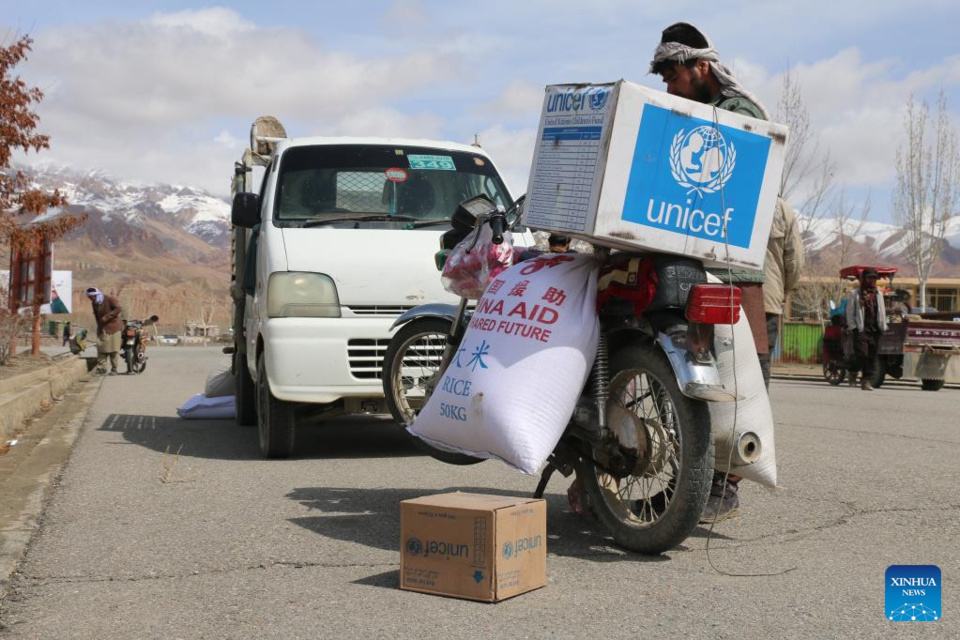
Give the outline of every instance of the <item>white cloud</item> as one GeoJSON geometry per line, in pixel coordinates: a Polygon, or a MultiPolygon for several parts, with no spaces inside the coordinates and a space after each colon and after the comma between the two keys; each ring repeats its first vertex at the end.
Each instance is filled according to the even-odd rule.
{"type": "Polygon", "coordinates": [[[510,82],[493,101],[479,108],[479,111],[493,117],[521,115],[528,117],[532,114],[538,114],[542,107],[544,100],[544,86],[515,79],[510,82]]]}
{"type": "Polygon", "coordinates": [[[143,21],[69,25],[37,33],[33,51],[22,73],[47,94],[37,110],[41,118],[41,132],[51,135],[51,149],[43,154],[45,158],[82,168],[102,168],[125,177],[150,181],[181,180],[222,193],[228,188],[224,178],[245,143],[244,133],[254,117],[268,113],[305,128],[290,133],[434,136],[442,129],[442,119],[430,114],[407,116],[388,104],[414,96],[425,89],[456,78],[457,57],[424,49],[413,49],[372,58],[324,48],[316,39],[295,28],[261,28],[226,7],[155,15],[143,21]],[[224,121],[239,123],[236,130],[224,130],[224,121]]]}
{"type": "Polygon", "coordinates": [[[225,39],[234,35],[238,32],[247,32],[255,30],[255,24],[246,20],[231,10],[223,7],[215,7],[201,10],[187,10],[169,14],[156,13],[150,18],[151,23],[167,28],[179,28],[189,32],[194,32],[225,39]]]}
{"type": "Polygon", "coordinates": [[[444,120],[437,115],[428,113],[409,115],[388,107],[378,106],[356,112],[342,117],[330,129],[314,132],[320,135],[367,136],[385,136],[401,138],[435,138],[439,136],[444,120]]]}
{"type": "Polygon", "coordinates": [[[479,132],[480,142],[485,151],[490,154],[512,195],[516,197],[526,192],[537,132],[536,128],[509,129],[501,125],[494,125],[479,132]]]}
{"type": "MultiPolygon", "coordinates": [[[[926,69],[919,69],[905,75],[897,73],[897,61],[891,59],[865,60],[857,47],[841,50],[829,58],[793,66],[791,71],[800,83],[804,100],[809,111],[814,129],[819,133],[821,147],[829,149],[837,168],[836,182],[854,187],[887,187],[895,174],[894,164],[895,152],[902,139],[902,118],[904,105],[910,93],[927,98],[942,87],[960,87],[960,56],[952,57],[926,69]]],[[[737,75],[744,85],[755,90],[770,111],[774,112],[782,90],[783,73],[771,73],[765,68],[749,61],[737,60],[735,64],[737,75]]]]}

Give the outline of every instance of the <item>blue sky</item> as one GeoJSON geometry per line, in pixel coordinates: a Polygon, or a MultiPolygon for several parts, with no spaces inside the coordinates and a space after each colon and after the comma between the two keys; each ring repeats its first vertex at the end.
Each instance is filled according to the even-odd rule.
{"type": "Polygon", "coordinates": [[[956,123],[960,120],[960,48],[954,30],[960,19],[957,2],[934,1],[810,2],[641,3],[635,0],[436,2],[400,0],[342,2],[201,4],[194,2],[0,2],[0,24],[7,42],[26,31],[36,40],[29,62],[18,71],[48,94],[39,108],[42,130],[52,136],[52,147],[38,158],[86,169],[103,169],[123,179],[194,184],[224,195],[233,160],[240,156],[251,120],[266,112],[283,120],[291,135],[390,135],[471,141],[476,132],[517,194],[524,191],[544,84],[626,78],[661,89],[659,78],[645,73],[662,28],[678,19],[693,22],[707,32],[728,65],[774,111],[784,70],[791,69],[799,77],[814,124],[838,165],[837,181],[855,199],[873,193],[872,219],[887,221],[890,216],[890,196],[903,104],[911,93],[930,101],[943,86],[956,123]]]}

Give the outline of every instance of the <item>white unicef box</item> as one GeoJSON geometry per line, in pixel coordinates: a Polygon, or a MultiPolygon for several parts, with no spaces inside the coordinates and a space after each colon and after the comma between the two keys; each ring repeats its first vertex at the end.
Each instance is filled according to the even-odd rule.
{"type": "Polygon", "coordinates": [[[561,232],[599,244],[627,250],[647,249],[695,257],[709,263],[728,263],[740,267],[762,269],[784,161],[787,128],[663,93],[622,80],[615,83],[547,86],[528,189],[525,222],[533,228],[561,232]]]}

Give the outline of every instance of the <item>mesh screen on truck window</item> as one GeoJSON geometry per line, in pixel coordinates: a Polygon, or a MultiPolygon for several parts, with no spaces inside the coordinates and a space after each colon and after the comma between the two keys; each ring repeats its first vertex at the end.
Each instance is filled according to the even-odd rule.
{"type": "Polygon", "coordinates": [[[275,216],[277,220],[313,220],[354,214],[375,214],[405,216],[420,219],[449,218],[462,200],[483,192],[505,208],[511,201],[500,177],[486,158],[471,153],[416,147],[401,148],[365,145],[326,145],[292,148],[283,155],[280,166],[279,187],[275,216]],[[433,158],[436,162],[423,162],[424,157],[433,158]],[[410,162],[410,155],[420,159],[415,163],[410,162]]]}

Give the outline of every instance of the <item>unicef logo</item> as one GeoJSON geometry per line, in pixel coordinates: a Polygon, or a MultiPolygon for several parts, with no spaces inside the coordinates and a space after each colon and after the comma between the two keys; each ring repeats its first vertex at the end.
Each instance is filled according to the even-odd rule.
{"type": "Polygon", "coordinates": [[[723,188],[731,176],[736,162],[736,151],[732,142],[727,142],[717,128],[706,125],[692,129],[688,134],[682,129],[674,136],[670,151],[670,163],[672,176],[680,186],[688,189],[688,193],[697,192],[699,196],[705,193],[713,193],[723,188]]]}
{"type": "Polygon", "coordinates": [[[421,541],[417,537],[412,537],[407,540],[406,545],[406,549],[408,553],[415,556],[419,556],[422,552],[423,549],[421,541]]]}
{"type": "Polygon", "coordinates": [[[607,89],[599,89],[589,94],[589,98],[588,103],[590,108],[594,111],[600,111],[605,107],[610,91],[607,89]]]}
{"type": "Polygon", "coordinates": [[[502,553],[504,557],[508,559],[512,557],[514,552],[513,544],[509,541],[504,543],[502,553]]]}

